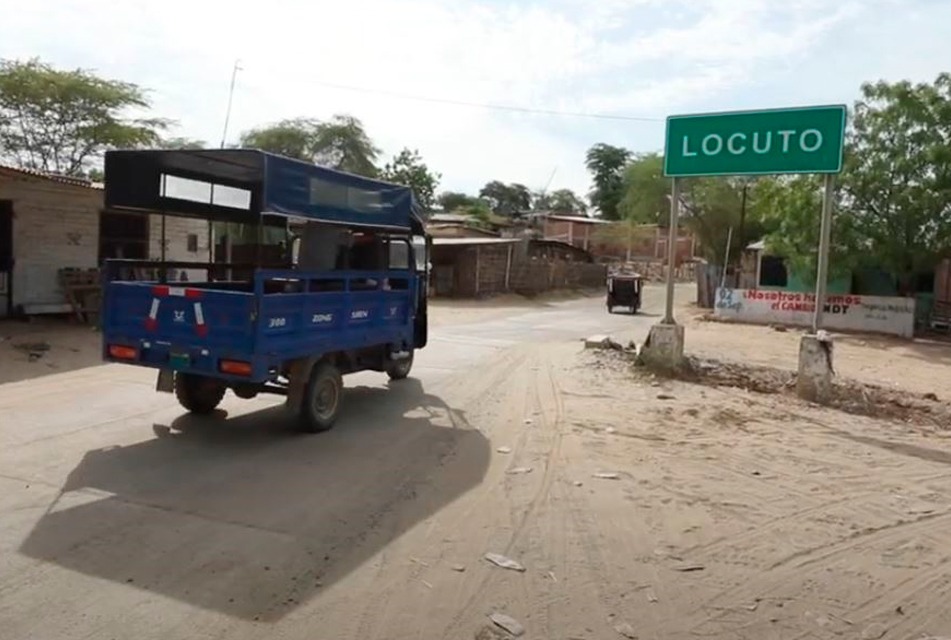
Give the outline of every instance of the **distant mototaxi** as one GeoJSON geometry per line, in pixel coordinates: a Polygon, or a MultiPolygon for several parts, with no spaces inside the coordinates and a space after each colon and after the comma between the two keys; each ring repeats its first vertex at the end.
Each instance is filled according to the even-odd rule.
{"type": "Polygon", "coordinates": [[[609,313],[613,313],[616,308],[626,308],[633,314],[637,313],[641,305],[643,276],[633,271],[618,270],[609,274],[606,283],[607,294],[606,299],[606,305],[609,313]]]}

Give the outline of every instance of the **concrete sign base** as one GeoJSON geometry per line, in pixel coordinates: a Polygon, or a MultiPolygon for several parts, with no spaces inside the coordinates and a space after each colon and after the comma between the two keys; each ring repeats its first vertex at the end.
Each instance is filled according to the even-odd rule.
{"type": "Polygon", "coordinates": [[[646,365],[671,370],[678,368],[682,364],[684,353],[685,334],[683,325],[661,323],[653,325],[646,341],[640,354],[641,361],[646,365]]]}
{"type": "Polygon", "coordinates": [[[800,344],[797,386],[797,392],[800,397],[809,401],[824,404],[830,400],[832,392],[833,360],[833,344],[831,338],[823,330],[816,335],[804,335],[800,344]]]}

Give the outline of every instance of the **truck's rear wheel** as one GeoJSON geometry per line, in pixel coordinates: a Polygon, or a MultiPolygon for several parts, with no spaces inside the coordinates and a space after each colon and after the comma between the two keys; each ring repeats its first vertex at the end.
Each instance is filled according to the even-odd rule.
{"type": "Polygon", "coordinates": [[[181,373],[176,373],[174,387],[176,397],[181,405],[190,412],[195,414],[204,415],[212,413],[222,401],[226,391],[226,386],[221,382],[215,379],[200,375],[181,373]]]}
{"type": "Polygon", "coordinates": [[[339,414],[342,399],[343,383],[341,374],[332,364],[324,362],[314,366],[306,388],[301,408],[300,421],[300,426],[302,430],[313,433],[326,431],[332,428],[339,414]]]}
{"type": "Polygon", "coordinates": [[[411,371],[413,365],[414,355],[412,350],[407,358],[391,360],[387,363],[386,372],[391,380],[402,380],[408,377],[411,371]]]}

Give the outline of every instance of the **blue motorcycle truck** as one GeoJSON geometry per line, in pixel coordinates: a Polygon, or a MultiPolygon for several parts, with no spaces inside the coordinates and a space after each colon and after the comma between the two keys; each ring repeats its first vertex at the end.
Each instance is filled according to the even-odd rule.
{"type": "Polygon", "coordinates": [[[411,188],[357,176],[255,150],[122,150],[105,154],[105,207],[108,212],[161,215],[161,260],[109,260],[105,262],[102,326],[104,360],[158,369],[158,391],[174,393],[184,409],[197,414],[213,413],[228,390],[248,400],[262,393],[281,394],[305,432],[330,430],[340,413],[344,375],[367,370],[386,373],[393,381],[408,377],[416,351],[427,344],[427,295],[429,239],[411,188]],[[204,221],[190,227],[207,228],[211,240],[207,262],[167,262],[167,220],[172,217],[204,221]]]}

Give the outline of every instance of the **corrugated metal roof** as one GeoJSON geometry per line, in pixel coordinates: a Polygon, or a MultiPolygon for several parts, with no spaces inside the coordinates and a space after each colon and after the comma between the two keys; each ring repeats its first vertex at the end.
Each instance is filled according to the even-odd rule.
{"type": "Polygon", "coordinates": [[[16,174],[52,181],[57,183],[86,188],[102,190],[105,186],[101,183],[82,178],[62,175],[29,168],[0,164],[0,172],[16,174]]]}
{"type": "Polygon", "coordinates": [[[432,241],[434,246],[455,245],[480,245],[503,244],[515,244],[520,242],[520,239],[504,238],[486,238],[465,237],[461,238],[433,238],[432,241]]]}
{"type": "Polygon", "coordinates": [[[437,224],[442,223],[466,223],[472,220],[471,216],[461,215],[462,214],[440,213],[432,213],[428,219],[428,222],[437,224]]]}
{"type": "Polygon", "coordinates": [[[610,224],[610,221],[587,217],[566,215],[559,215],[555,214],[547,216],[547,218],[552,220],[574,222],[590,224],[610,224]]]}

